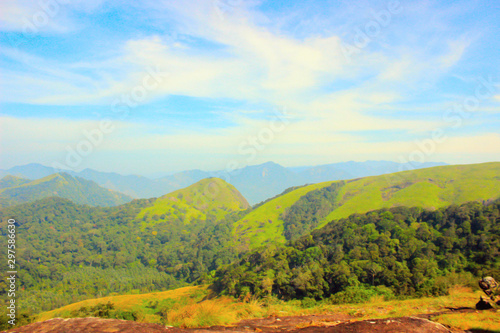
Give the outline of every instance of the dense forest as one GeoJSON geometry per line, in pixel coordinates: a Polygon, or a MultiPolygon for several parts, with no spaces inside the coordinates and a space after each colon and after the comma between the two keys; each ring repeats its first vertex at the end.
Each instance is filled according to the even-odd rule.
{"type": "Polygon", "coordinates": [[[212,287],[216,292],[236,296],[242,296],[248,293],[261,296],[273,295],[283,299],[305,298],[318,299],[329,298],[343,300],[350,293],[360,293],[378,288],[381,293],[406,296],[438,295],[446,292],[450,277],[480,276],[487,274],[500,276],[500,200],[493,203],[487,204],[472,202],[460,206],[454,205],[435,211],[403,207],[377,210],[366,214],[355,214],[347,218],[331,222],[324,227],[283,246],[268,246],[252,251],[236,262],[218,270],[212,287]]]}
{"type": "MultiPolygon", "coordinates": [[[[0,210],[0,218],[3,224],[11,217],[17,220],[17,265],[22,268],[19,273],[22,305],[33,313],[49,309],[87,298],[99,297],[115,293],[135,293],[170,289],[199,279],[206,280],[210,272],[221,265],[230,263],[237,258],[237,250],[232,244],[231,226],[238,213],[219,222],[209,214],[206,220],[184,224],[180,219],[172,220],[169,224],[161,223],[145,227],[136,217],[143,208],[151,205],[155,200],[141,199],[122,206],[103,208],[75,204],[68,200],[59,198],[49,198],[38,201],[0,210]]],[[[7,288],[0,281],[0,293],[4,298],[7,288]]],[[[2,226],[2,234],[7,231],[2,226]]]]}
{"type": "Polygon", "coordinates": [[[31,202],[53,196],[69,199],[76,203],[107,207],[114,206],[129,202],[133,199],[127,195],[101,187],[97,183],[78,177],[74,177],[66,173],[56,173],[40,179],[34,180],[29,180],[17,177],[7,176],[0,180],[0,208],[31,202]]]}
{"type": "MultiPolygon", "coordinates": [[[[191,283],[213,283],[212,288],[218,293],[240,296],[250,293],[260,296],[272,295],[284,299],[319,299],[340,296],[357,288],[376,288],[380,292],[406,296],[433,295],[445,292],[447,276],[464,272],[476,275],[500,273],[500,202],[484,204],[475,202],[431,211],[415,208],[400,207],[353,215],[348,218],[335,221],[298,239],[293,232],[289,243],[269,245],[246,253],[234,241],[234,222],[242,218],[251,209],[228,213],[222,220],[208,211],[205,220],[195,219],[186,224],[179,216],[166,223],[154,223],[154,217],[138,218],[139,213],[154,204],[154,199],[135,200],[122,206],[102,208],[76,204],[62,198],[48,198],[36,202],[3,209],[0,213],[2,223],[13,217],[17,222],[17,265],[22,268],[19,273],[20,305],[32,314],[84,299],[116,294],[141,293],[169,289],[191,283]]],[[[339,188],[331,186],[304,197],[289,210],[285,221],[302,233],[306,228],[314,228],[316,217],[322,217],[322,207],[329,210],[327,201],[339,188]]],[[[6,298],[4,282],[0,282],[1,297],[6,298]]]]}
{"type": "Polygon", "coordinates": [[[339,205],[339,204],[336,198],[340,189],[346,184],[343,180],[339,182],[335,182],[328,186],[323,188],[311,191],[302,197],[284,212],[281,217],[284,222],[284,235],[287,240],[294,240],[308,233],[320,224],[321,219],[325,217],[339,205]]]}

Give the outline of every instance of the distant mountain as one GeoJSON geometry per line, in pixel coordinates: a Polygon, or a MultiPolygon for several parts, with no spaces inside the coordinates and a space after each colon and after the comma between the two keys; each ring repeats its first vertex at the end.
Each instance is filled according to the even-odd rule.
{"type": "Polygon", "coordinates": [[[10,175],[7,175],[1,179],[0,182],[0,189],[2,189],[10,187],[19,186],[26,183],[31,182],[31,180],[24,178],[19,177],[10,175]]]}
{"type": "Polygon", "coordinates": [[[470,201],[485,201],[500,198],[500,162],[480,164],[442,166],[342,181],[319,183],[298,188],[275,198],[258,207],[235,223],[235,233],[242,243],[254,248],[271,241],[283,242],[288,239],[293,239],[313,229],[318,228],[333,220],[347,217],[355,213],[365,213],[372,210],[402,206],[435,209],[453,204],[460,204],[470,201]]]}
{"type": "Polygon", "coordinates": [[[174,190],[180,189],[191,185],[203,179],[208,178],[212,176],[210,172],[199,170],[190,170],[177,173],[155,180],[165,189],[171,189],[163,193],[164,194],[174,190]]]}
{"type": "Polygon", "coordinates": [[[272,162],[268,162],[260,165],[246,167],[236,171],[228,177],[228,181],[241,191],[241,192],[250,203],[254,204],[263,201],[280,193],[287,188],[309,182],[299,175],[280,165],[272,162]]]}
{"type": "Polygon", "coordinates": [[[97,206],[112,206],[122,204],[131,201],[132,198],[121,193],[102,188],[94,182],[77,177],[73,177],[66,173],[56,173],[37,180],[31,181],[7,176],[2,179],[0,183],[13,186],[3,187],[0,191],[0,206],[4,207],[33,201],[48,197],[54,196],[69,199],[76,203],[97,206]]]}
{"type": "Polygon", "coordinates": [[[6,170],[0,170],[0,176],[4,177],[6,175],[11,175],[19,177],[26,178],[34,180],[35,179],[39,179],[48,176],[57,172],[54,168],[48,167],[40,164],[34,163],[21,166],[16,166],[6,170]]]}
{"type": "MultiPolygon", "coordinates": [[[[76,172],[71,170],[63,170],[62,172],[78,177],[93,181],[102,187],[123,193],[133,198],[145,198],[158,197],[179,188],[171,185],[153,180],[146,177],[134,175],[123,175],[112,172],[102,172],[87,168],[80,172],[76,172]]],[[[40,164],[33,163],[28,165],[18,166],[5,170],[0,170],[0,176],[11,175],[26,178],[33,180],[42,178],[58,172],[57,170],[40,164]]]]}
{"type": "Polygon", "coordinates": [[[91,180],[103,187],[124,193],[134,198],[145,198],[158,197],[178,188],[176,187],[169,186],[142,176],[132,175],[121,175],[117,173],[109,172],[101,172],[91,169],[85,169],[78,173],[72,172],[73,175],[89,180],[91,180]]]}
{"type": "Polygon", "coordinates": [[[315,183],[327,181],[332,180],[339,180],[357,178],[350,173],[350,172],[337,167],[334,163],[331,165],[326,165],[308,168],[306,168],[298,173],[303,179],[308,180],[304,183],[315,183]]]}
{"type": "MultiPolygon", "coordinates": [[[[260,202],[279,194],[289,187],[328,181],[350,179],[396,172],[406,170],[406,166],[399,163],[387,161],[377,161],[355,162],[347,162],[316,166],[310,166],[287,168],[273,162],[268,162],[263,164],[245,167],[234,171],[229,174],[223,170],[210,172],[199,170],[193,170],[185,171],[157,179],[153,179],[136,175],[123,175],[111,172],[102,172],[90,169],[86,169],[80,172],[66,171],[69,174],[93,181],[105,188],[121,192],[135,198],[146,198],[159,197],[165,194],[191,185],[203,179],[215,176],[223,178],[235,186],[252,205],[260,202]]],[[[42,178],[54,173],[54,169],[38,164],[27,164],[29,165],[15,167],[7,170],[0,170],[0,175],[13,175],[25,178],[34,179],[42,178]]],[[[416,169],[444,165],[444,163],[423,163],[411,167],[416,169]]]]}

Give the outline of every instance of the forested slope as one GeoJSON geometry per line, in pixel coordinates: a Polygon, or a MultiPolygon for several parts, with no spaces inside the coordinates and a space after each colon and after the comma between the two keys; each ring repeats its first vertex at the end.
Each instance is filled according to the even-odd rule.
{"type": "Polygon", "coordinates": [[[500,162],[479,164],[443,166],[407,171],[386,175],[333,182],[327,182],[301,187],[269,201],[255,209],[235,224],[235,237],[249,248],[256,248],[271,241],[281,243],[302,236],[314,228],[318,228],[335,219],[345,218],[356,213],[363,213],[377,209],[401,206],[412,207],[416,206],[432,210],[454,204],[460,204],[470,201],[494,200],[500,197],[500,162]]]}
{"type": "Polygon", "coordinates": [[[69,199],[76,203],[97,206],[113,206],[129,202],[132,198],[122,193],[103,188],[98,185],[94,182],[77,177],[73,177],[66,173],[56,173],[40,179],[32,181],[25,180],[20,178],[9,176],[4,177],[0,191],[0,207],[12,206],[12,205],[35,201],[41,199],[54,196],[69,199]]]}
{"type": "MultiPolygon", "coordinates": [[[[17,221],[17,255],[20,272],[21,303],[35,312],[48,309],[86,298],[103,296],[112,293],[146,292],[167,289],[205,277],[219,266],[233,261],[238,255],[231,233],[232,225],[247,204],[232,186],[220,180],[206,180],[184,192],[173,192],[174,201],[169,201],[169,195],[162,199],[140,199],[121,206],[105,208],[78,205],[68,200],[59,198],[49,198],[0,210],[0,221],[3,239],[7,239],[5,225],[10,217],[17,221]],[[166,200],[172,204],[165,206],[170,215],[156,218],[154,213],[166,200]],[[219,187],[215,192],[196,192],[215,181],[219,187]],[[200,206],[194,205],[193,197],[197,199],[200,206]],[[189,207],[197,214],[190,214],[189,207]]],[[[0,288],[0,293],[5,297],[6,288],[0,288]]]]}
{"type": "Polygon", "coordinates": [[[341,300],[349,293],[363,294],[360,290],[376,286],[386,286],[389,290],[378,287],[380,292],[398,295],[434,295],[446,292],[448,287],[447,282],[450,275],[470,272],[476,276],[500,274],[500,201],[488,204],[473,202],[459,206],[455,205],[433,211],[416,208],[399,207],[379,210],[364,214],[357,214],[331,222],[324,227],[285,245],[267,246],[254,250],[232,265],[218,269],[213,287],[217,292],[238,296],[248,293],[262,296],[272,294],[284,299],[303,298],[308,297],[317,299],[330,297],[341,300]]]}

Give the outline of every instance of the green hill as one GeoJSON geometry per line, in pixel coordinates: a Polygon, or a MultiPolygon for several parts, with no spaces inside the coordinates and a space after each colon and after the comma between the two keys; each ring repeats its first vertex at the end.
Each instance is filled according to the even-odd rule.
{"type": "Polygon", "coordinates": [[[475,276],[499,276],[500,259],[498,250],[500,246],[500,199],[489,203],[470,202],[460,205],[453,205],[429,211],[419,207],[401,207],[385,208],[332,221],[322,228],[286,244],[272,245],[259,248],[242,255],[238,261],[217,270],[212,288],[215,292],[238,297],[250,294],[263,297],[275,296],[284,299],[325,299],[338,304],[363,301],[375,295],[392,296],[413,296],[444,295],[454,281],[476,285],[475,276]]]}
{"type": "MultiPolygon", "coordinates": [[[[89,298],[134,291],[149,292],[161,290],[208,278],[210,273],[222,265],[226,265],[237,259],[239,254],[232,238],[232,225],[248,204],[235,188],[220,179],[213,178],[203,180],[185,189],[173,192],[160,198],[134,200],[121,206],[107,207],[94,207],[76,204],[70,200],[54,197],[5,208],[0,210],[0,235],[7,238],[7,220],[14,217],[19,223],[17,229],[20,236],[16,246],[18,264],[23,270],[23,278],[19,287],[26,289],[19,305],[33,312],[45,310],[89,298]]],[[[0,294],[0,301],[7,297],[0,294]]]]}
{"type": "Polygon", "coordinates": [[[143,226],[149,226],[161,223],[168,223],[179,222],[186,225],[204,221],[210,219],[214,221],[223,219],[229,213],[240,211],[249,208],[249,204],[246,200],[235,187],[218,178],[206,178],[186,188],[169,193],[157,199],[152,206],[144,209],[137,215],[137,219],[143,221],[143,226]]]}
{"type": "Polygon", "coordinates": [[[326,182],[302,187],[271,200],[260,206],[235,223],[234,236],[252,249],[270,241],[284,242],[288,239],[294,239],[315,228],[322,227],[331,220],[345,218],[355,213],[363,213],[382,208],[389,208],[399,206],[420,207],[432,210],[452,204],[459,204],[471,201],[482,201],[500,198],[500,162],[466,165],[442,166],[350,180],[333,182],[326,182]],[[332,184],[336,184],[334,190],[332,190],[332,184]]]}
{"type": "Polygon", "coordinates": [[[9,175],[7,175],[0,180],[0,189],[2,189],[12,187],[19,186],[26,183],[31,182],[31,180],[15,176],[9,175]]]}
{"type": "MultiPolygon", "coordinates": [[[[26,289],[20,304],[34,311],[47,310],[84,299],[131,291],[150,292],[194,282],[206,283],[212,280],[217,269],[239,260],[245,248],[258,246],[272,240],[282,243],[287,239],[294,240],[331,220],[357,212],[361,213],[381,208],[405,205],[433,209],[453,203],[475,200],[486,200],[499,197],[500,162],[476,165],[439,167],[384,176],[323,183],[294,188],[250,210],[247,202],[233,186],[217,178],[205,179],[187,188],[170,193],[158,199],[134,200],[124,205],[106,208],[80,205],[65,199],[51,198],[0,209],[0,227],[11,217],[15,217],[19,224],[19,266],[24,268],[19,287],[26,289]]],[[[61,174],[0,191],[0,198],[5,195],[4,191],[15,189],[21,194],[29,194],[29,189],[39,188],[41,193],[52,194],[54,184],[66,184],[56,188],[59,195],[74,182],[81,183],[81,179],[61,174]]],[[[446,237],[446,227],[441,232],[446,237]]]]}
{"type": "Polygon", "coordinates": [[[7,176],[2,179],[2,184],[11,186],[0,189],[0,206],[4,207],[33,201],[48,197],[55,196],[68,199],[80,204],[87,204],[93,206],[112,206],[122,204],[131,201],[132,198],[121,193],[102,188],[94,182],[77,177],[73,177],[65,173],[57,173],[37,180],[31,181],[25,180],[17,177],[7,176]]]}

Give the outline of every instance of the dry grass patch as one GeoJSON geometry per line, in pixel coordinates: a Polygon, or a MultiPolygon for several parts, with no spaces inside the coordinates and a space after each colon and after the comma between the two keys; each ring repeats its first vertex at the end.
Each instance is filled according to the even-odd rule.
{"type": "Polygon", "coordinates": [[[196,287],[190,286],[167,291],[142,294],[111,296],[86,300],[68,305],[55,310],[42,313],[37,316],[36,321],[44,321],[52,318],[61,317],[66,313],[77,310],[83,307],[89,307],[110,302],[114,304],[115,308],[123,310],[130,310],[141,305],[144,301],[153,299],[157,300],[172,299],[177,299],[188,296],[199,290],[206,290],[207,286],[201,287],[196,287]]]}
{"type": "MultiPolygon", "coordinates": [[[[474,308],[482,293],[466,287],[457,286],[450,289],[449,295],[440,297],[430,297],[415,299],[385,301],[382,297],[373,297],[369,303],[357,304],[329,304],[325,301],[317,302],[304,302],[299,300],[283,301],[272,299],[256,299],[249,296],[240,301],[230,297],[210,297],[210,292],[205,285],[200,287],[187,287],[169,291],[139,295],[128,295],[108,297],[80,302],[52,311],[41,314],[37,319],[40,321],[56,317],[61,317],[84,306],[88,307],[112,301],[116,309],[137,311],[140,315],[138,321],[158,323],[186,328],[203,327],[218,325],[231,325],[245,319],[263,318],[271,316],[279,317],[318,314],[342,314],[351,316],[353,320],[380,319],[394,317],[414,316],[422,314],[429,314],[449,311],[450,308],[474,308]]],[[[465,330],[471,329],[500,330],[499,313],[494,311],[475,313],[454,313],[437,316],[432,320],[454,328],[465,330]]],[[[324,323],[312,323],[316,325],[327,325],[324,323]]]]}
{"type": "Polygon", "coordinates": [[[232,324],[244,319],[259,317],[265,312],[261,304],[256,301],[244,302],[235,302],[234,299],[227,297],[223,297],[211,300],[205,300],[198,303],[193,303],[167,312],[166,321],[171,325],[181,327],[205,327],[217,325],[225,325],[232,324]]]}
{"type": "Polygon", "coordinates": [[[494,332],[500,333],[500,310],[490,310],[488,311],[484,311],[473,313],[466,313],[446,314],[442,315],[432,318],[432,320],[440,323],[454,329],[469,330],[486,330],[493,333],[494,332]]]}

